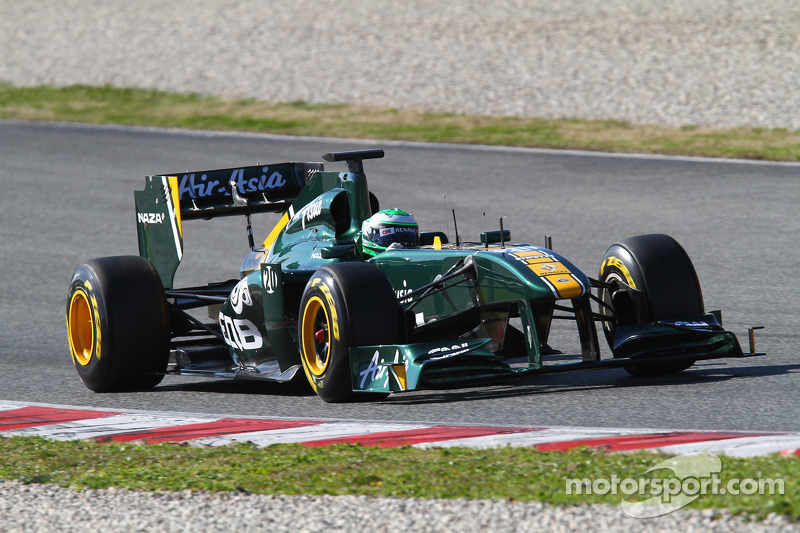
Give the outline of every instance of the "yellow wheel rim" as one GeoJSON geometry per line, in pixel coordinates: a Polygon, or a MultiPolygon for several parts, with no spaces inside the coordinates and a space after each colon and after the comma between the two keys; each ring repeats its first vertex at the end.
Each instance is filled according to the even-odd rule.
{"type": "Polygon", "coordinates": [[[68,333],[71,351],[78,364],[85,366],[89,364],[93,354],[95,338],[95,326],[93,318],[92,311],[88,298],[84,291],[79,289],[73,295],[70,303],[68,321],[68,333]]]}
{"type": "Polygon", "coordinates": [[[308,371],[315,376],[321,376],[329,364],[330,358],[330,342],[328,330],[330,324],[327,310],[322,300],[316,295],[307,301],[302,318],[302,356],[304,364],[308,371]]]}

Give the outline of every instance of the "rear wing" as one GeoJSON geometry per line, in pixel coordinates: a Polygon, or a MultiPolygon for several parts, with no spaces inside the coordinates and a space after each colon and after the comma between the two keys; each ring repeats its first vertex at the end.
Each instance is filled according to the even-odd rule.
{"type": "Polygon", "coordinates": [[[277,164],[147,176],[144,190],[134,191],[136,210],[139,253],[155,266],[165,288],[172,288],[174,276],[183,254],[182,224],[184,220],[209,219],[220,216],[247,215],[264,212],[284,212],[304,187],[312,174],[323,170],[323,163],[303,162],[290,162],[277,164]]]}

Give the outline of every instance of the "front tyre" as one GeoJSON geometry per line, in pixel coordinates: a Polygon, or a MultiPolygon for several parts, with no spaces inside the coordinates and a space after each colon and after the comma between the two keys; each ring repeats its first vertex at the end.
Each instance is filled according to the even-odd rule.
{"type": "Polygon", "coordinates": [[[383,271],[372,263],[353,263],[332,264],[316,271],[307,284],[301,299],[299,321],[299,343],[301,362],[308,381],[317,394],[326,402],[341,402],[363,398],[378,399],[387,394],[359,393],[353,392],[349,354],[349,347],[399,343],[402,335],[402,310],[397,302],[395,293],[383,271]]]}
{"type": "Polygon", "coordinates": [[[161,381],[168,362],[170,334],[167,306],[160,278],[150,261],[137,256],[121,256],[94,259],[78,267],[73,276],[69,289],[66,315],[68,339],[73,363],[82,381],[91,391],[102,392],[151,389],[161,381]]]}
{"type": "MultiPolygon", "coordinates": [[[[612,348],[617,325],[641,324],[661,320],[699,316],[704,314],[704,304],[699,282],[693,264],[684,249],[670,236],[658,234],[652,234],[632,237],[616,243],[609,248],[600,269],[600,281],[615,288],[601,290],[600,297],[604,304],[600,311],[614,319],[604,321],[604,329],[607,340],[612,348]],[[632,297],[630,292],[623,289],[625,285],[638,290],[638,297],[632,297]]],[[[689,368],[695,362],[682,360],[673,362],[629,365],[624,368],[632,375],[662,375],[676,373],[689,368]]]]}

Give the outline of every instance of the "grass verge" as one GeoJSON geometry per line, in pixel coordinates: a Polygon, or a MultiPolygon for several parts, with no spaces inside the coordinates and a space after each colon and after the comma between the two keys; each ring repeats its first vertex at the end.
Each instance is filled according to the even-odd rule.
{"type": "MultiPolygon", "coordinates": [[[[13,479],[28,483],[49,483],[76,488],[103,488],[112,487],[154,491],[203,490],[279,494],[343,495],[354,494],[389,497],[497,499],[512,501],[536,500],[565,506],[594,503],[619,504],[624,494],[566,494],[567,479],[640,479],[658,476],[669,478],[672,474],[667,470],[647,471],[668,457],[650,452],[611,453],[585,448],[564,452],[539,452],[530,448],[505,448],[485,450],[462,448],[401,448],[385,449],[355,445],[338,445],[316,448],[299,445],[277,445],[261,448],[248,444],[220,447],[200,447],[171,443],[151,445],[78,441],[58,442],[36,437],[0,437],[0,479],[13,479]]],[[[784,480],[783,494],[700,495],[688,508],[725,508],[760,519],[773,512],[800,520],[800,461],[795,457],[769,456],[745,459],[722,458],[721,486],[725,488],[730,480],[759,479],[784,480]]],[[[644,493],[624,496],[628,501],[638,501],[652,496],[644,493]]]]}
{"type": "Polygon", "coordinates": [[[620,121],[567,119],[553,120],[531,118],[475,116],[347,105],[311,105],[303,102],[271,103],[253,100],[228,100],[191,94],[178,94],[152,90],[80,86],[59,88],[43,86],[25,88],[0,83],[0,118],[31,120],[69,121],[216,130],[230,130],[274,133],[278,134],[478,144],[588,150],[800,161],[800,131],[754,128],[709,128],[693,127],[674,128],[632,124],[620,121]]]}

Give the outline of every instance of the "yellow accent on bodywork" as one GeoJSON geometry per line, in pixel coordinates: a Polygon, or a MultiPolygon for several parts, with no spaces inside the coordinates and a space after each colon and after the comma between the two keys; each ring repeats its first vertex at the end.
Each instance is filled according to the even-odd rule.
{"type": "Polygon", "coordinates": [[[632,288],[637,290],[637,287],[629,271],[626,266],[622,260],[614,256],[610,256],[602,263],[600,271],[602,275],[607,267],[613,267],[617,269],[622,273],[625,278],[626,283],[632,288]]]}
{"type": "Polygon", "coordinates": [[[398,364],[392,364],[391,367],[396,378],[402,390],[407,390],[407,381],[405,363],[400,363],[398,364]]]}
{"type": "Polygon", "coordinates": [[[555,275],[542,276],[549,281],[556,290],[561,298],[570,299],[579,297],[583,292],[583,286],[571,275],[553,274],[555,275]]]}
{"type": "Polygon", "coordinates": [[[178,178],[177,176],[169,176],[168,180],[172,202],[176,217],[178,230],[182,239],[182,224],[178,178]]]}
{"type": "Polygon", "coordinates": [[[524,251],[514,252],[513,255],[520,258],[537,257],[551,257],[544,252],[537,250],[531,250],[529,251],[524,251]]]}
{"type": "Polygon", "coordinates": [[[570,269],[551,254],[541,250],[513,251],[512,256],[523,261],[531,271],[541,279],[545,280],[559,298],[570,299],[579,297],[584,293],[585,287],[572,273],[570,269]]]}
{"type": "Polygon", "coordinates": [[[437,250],[441,250],[442,248],[442,244],[441,239],[438,235],[434,237],[433,246],[433,248],[437,250]]]}
{"type": "Polygon", "coordinates": [[[286,226],[290,220],[290,216],[288,211],[283,214],[283,215],[279,221],[269,234],[263,243],[263,248],[269,251],[280,233],[286,226]]]}
{"type": "Polygon", "coordinates": [[[554,275],[561,275],[570,274],[571,272],[566,266],[559,262],[556,261],[552,260],[540,263],[530,264],[527,267],[540,277],[548,277],[554,275]]]}
{"type": "Polygon", "coordinates": [[[526,264],[538,264],[543,263],[552,262],[553,258],[549,256],[542,256],[538,257],[534,257],[528,258],[525,260],[526,264]]]}

